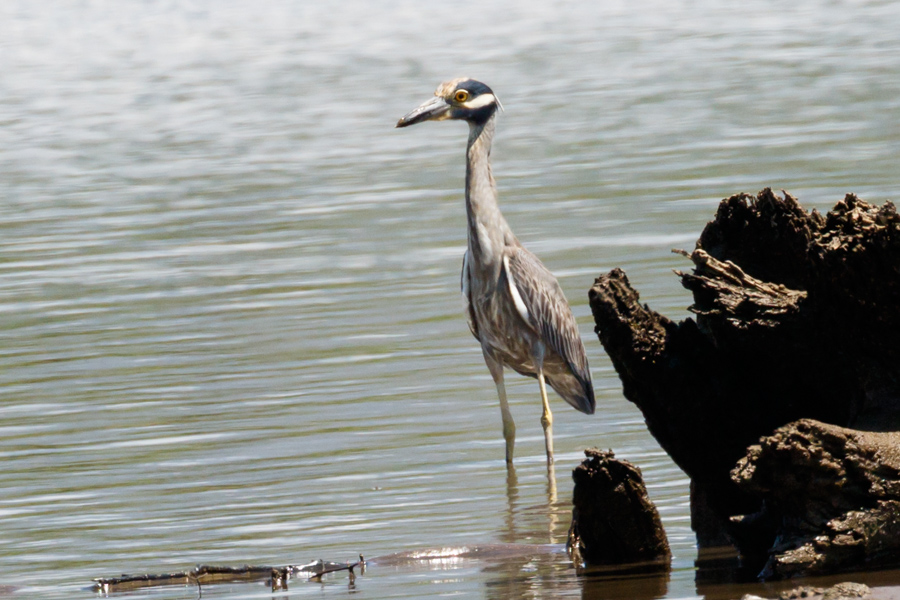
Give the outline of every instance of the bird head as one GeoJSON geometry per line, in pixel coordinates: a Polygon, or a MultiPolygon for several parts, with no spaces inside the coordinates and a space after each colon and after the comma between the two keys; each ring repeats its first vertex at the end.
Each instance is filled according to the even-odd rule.
{"type": "Polygon", "coordinates": [[[441,84],[434,93],[434,97],[425,102],[399,120],[396,127],[404,127],[429,120],[436,121],[451,119],[464,120],[474,124],[484,124],[502,106],[489,87],[481,82],[468,78],[459,78],[441,84]]]}

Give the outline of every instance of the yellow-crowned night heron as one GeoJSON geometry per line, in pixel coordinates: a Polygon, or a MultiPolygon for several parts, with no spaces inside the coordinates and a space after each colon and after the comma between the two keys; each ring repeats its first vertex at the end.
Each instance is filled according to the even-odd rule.
{"type": "Polygon", "coordinates": [[[488,86],[467,77],[440,84],[433,97],[399,120],[396,127],[403,127],[429,120],[466,120],[469,125],[466,178],[466,201],[468,228],[468,248],[463,261],[461,285],[469,327],[481,344],[484,358],[496,385],[500,401],[507,461],[512,462],[515,439],[515,425],[508,406],[504,383],[503,367],[509,367],[521,374],[538,378],[543,405],[542,421],[548,462],[553,462],[552,417],[547,396],[545,381],[567,402],[581,412],[592,414],[595,409],[595,399],[587,360],[576,322],[557,280],[538,258],[521,245],[499,210],[495,183],[489,159],[499,102],[488,86]]]}

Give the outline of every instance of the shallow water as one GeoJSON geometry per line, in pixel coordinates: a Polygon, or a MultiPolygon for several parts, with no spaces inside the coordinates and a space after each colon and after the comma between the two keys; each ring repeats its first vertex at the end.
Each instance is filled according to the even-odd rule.
{"type": "MultiPolygon", "coordinates": [[[[684,318],[690,299],[670,270],[688,266],[670,248],[690,248],[722,197],[767,186],[791,190],[807,208],[825,210],[851,190],[874,204],[896,198],[900,131],[900,4],[885,2],[606,3],[540,2],[223,2],[157,3],[59,0],[46,4],[11,2],[0,5],[0,378],[0,585],[18,585],[21,597],[86,598],[92,577],[185,569],[197,564],[289,564],[464,544],[562,542],[569,523],[570,472],[586,446],[608,447],[641,467],[670,537],[675,558],[670,578],[622,584],[577,575],[560,554],[501,561],[452,561],[433,568],[371,569],[349,589],[379,598],[463,595],[467,597],[724,598],[744,592],[696,583],[685,477],[651,438],[594,335],[586,294],[595,276],[622,266],[646,303],[674,318],[684,318]],[[441,123],[394,131],[395,120],[426,98],[440,81],[464,74],[488,81],[505,105],[493,154],[503,210],[520,239],[557,274],[582,327],[597,392],[598,413],[587,418],[555,400],[556,498],[544,463],[539,397],[532,381],[507,378],[518,433],[516,473],[507,476],[494,387],[460,311],[458,274],[465,242],[462,196],[464,125],[441,123]]],[[[334,574],[323,583],[293,585],[290,595],[347,594],[347,576],[334,574]]],[[[216,598],[269,597],[263,588],[236,586],[215,591],[216,598]]],[[[193,598],[193,591],[173,588],[134,597],[193,598]]]]}

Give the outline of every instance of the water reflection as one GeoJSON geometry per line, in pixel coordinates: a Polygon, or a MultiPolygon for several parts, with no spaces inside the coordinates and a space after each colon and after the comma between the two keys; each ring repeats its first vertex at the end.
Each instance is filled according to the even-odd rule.
{"type": "Polygon", "coordinates": [[[582,599],[587,600],[655,600],[667,596],[670,575],[668,571],[662,574],[650,575],[639,575],[615,577],[582,576],[580,580],[582,587],[582,599]]]}
{"type": "Polygon", "coordinates": [[[490,561],[481,571],[486,576],[485,589],[489,598],[556,598],[576,592],[585,600],[655,600],[665,597],[669,589],[670,569],[660,570],[659,565],[636,566],[623,572],[616,570],[598,570],[581,574],[575,577],[575,568],[562,548],[558,546],[540,548],[541,552],[524,553],[490,561]]]}
{"type": "Polygon", "coordinates": [[[506,491],[507,503],[504,529],[498,532],[498,539],[508,543],[517,543],[533,539],[537,536],[546,540],[550,544],[557,544],[565,541],[567,525],[571,515],[571,506],[566,503],[561,504],[558,500],[556,475],[554,463],[548,462],[546,466],[546,502],[529,507],[529,511],[540,520],[546,521],[546,529],[539,534],[535,531],[522,530],[521,525],[523,521],[520,514],[520,505],[519,482],[515,464],[507,463],[506,491]]]}
{"type": "Polygon", "coordinates": [[[484,591],[487,598],[501,600],[511,598],[556,598],[572,591],[571,566],[562,552],[525,555],[488,564],[482,571],[485,577],[484,591]]]}
{"type": "MultiPolygon", "coordinates": [[[[371,1],[92,2],[57,0],[50,12],[40,3],[3,3],[0,31],[4,61],[0,87],[0,196],[0,390],[2,548],[0,587],[42,575],[41,598],[78,598],[92,577],[125,572],[161,572],[202,562],[275,564],[388,553],[443,543],[546,543],[565,539],[568,486],[527,451],[542,444],[536,414],[520,428],[523,462],[504,476],[497,438],[496,401],[459,311],[459,268],[465,241],[460,134],[450,126],[391,140],[392,117],[435,81],[467,72],[487,79],[506,104],[496,163],[504,213],[521,238],[556,273],[578,317],[593,369],[598,411],[592,419],[560,410],[555,419],[557,460],[599,440],[640,464],[672,538],[676,563],[668,593],[683,599],[711,586],[696,583],[684,476],[655,445],[591,331],[585,293],[595,275],[621,265],[649,305],[671,316],[691,303],[669,270],[679,264],[668,248],[690,246],[722,196],[767,185],[791,189],[820,209],[848,190],[879,204],[896,196],[897,39],[900,3],[802,3],[777,11],[767,2],[626,3],[486,2],[420,3],[414,12],[371,1]]],[[[660,582],[577,577],[564,555],[536,552],[514,558],[464,561],[442,566],[429,590],[478,597],[502,593],[608,597],[627,587],[652,598],[660,582]]],[[[378,568],[355,584],[373,597],[411,597],[421,590],[421,573],[403,566],[381,578],[378,568]]]]}
{"type": "Polygon", "coordinates": [[[730,546],[703,548],[698,549],[698,555],[694,562],[696,570],[695,579],[698,594],[704,595],[708,589],[723,584],[756,581],[758,573],[761,567],[754,567],[743,563],[735,548],[730,546]]]}
{"type": "Polygon", "coordinates": [[[518,478],[516,473],[516,469],[513,463],[507,463],[507,477],[506,482],[507,490],[506,494],[507,498],[507,509],[505,517],[505,528],[498,532],[498,538],[502,541],[508,543],[514,543],[520,539],[517,530],[516,510],[519,498],[518,487],[518,478]]]}
{"type": "Polygon", "coordinates": [[[453,571],[464,571],[473,566],[479,567],[485,597],[493,599],[542,598],[555,598],[577,594],[586,600],[655,600],[665,597],[668,592],[670,574],[668,570],[661,573],[647,573],[645,569],[638,567],[629,572],[611,575],[601,571],[576,577],[574,568],[561,546],[516,544],[512,545],[491,545],[468,548],[449,548],[375,559],[380,568],[389,567],[400,569],[408,575],[412,571],[430,571],[444,573],[435,577],[447,579],[453,571]]]}
{"type": "Polygon", "coordinates": [[[555,468],[555,463],[551,461],[547,463],[547,491],[548,537],[550,543],[558,543],[562,541],[558,537],[558,533],[561,508],[558,503],[557,494],[557,488],[555,468]]]}

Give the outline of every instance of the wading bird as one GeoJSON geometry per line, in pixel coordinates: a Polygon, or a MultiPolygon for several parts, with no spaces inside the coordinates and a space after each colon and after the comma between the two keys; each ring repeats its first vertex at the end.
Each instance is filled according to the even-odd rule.
{"type": "Polygon", "coordinates": [[[399,120],[396,127],[404,127],[426,121],[463,120],[469,124],[465,194],[466,199],[468,243],[462,266],[461,286],[469,328],[479,342],[499,395],[507,462],[512,463],[515,440],[515,425],[509,409],[504,382],[504,366],[538,380],[543,405],[542,422],[548,463],[553,463],[552,417],[545,382],[577,410],[591,415],[595,409],[595,399],[588,363],[576,322],[557,280],[535,255],[525,249],[515,236],[499,209],[496,188],[489,159],[499,102],[489,87],[473,79],[461,78],[441,84],[432,98],[399,120]]]}

